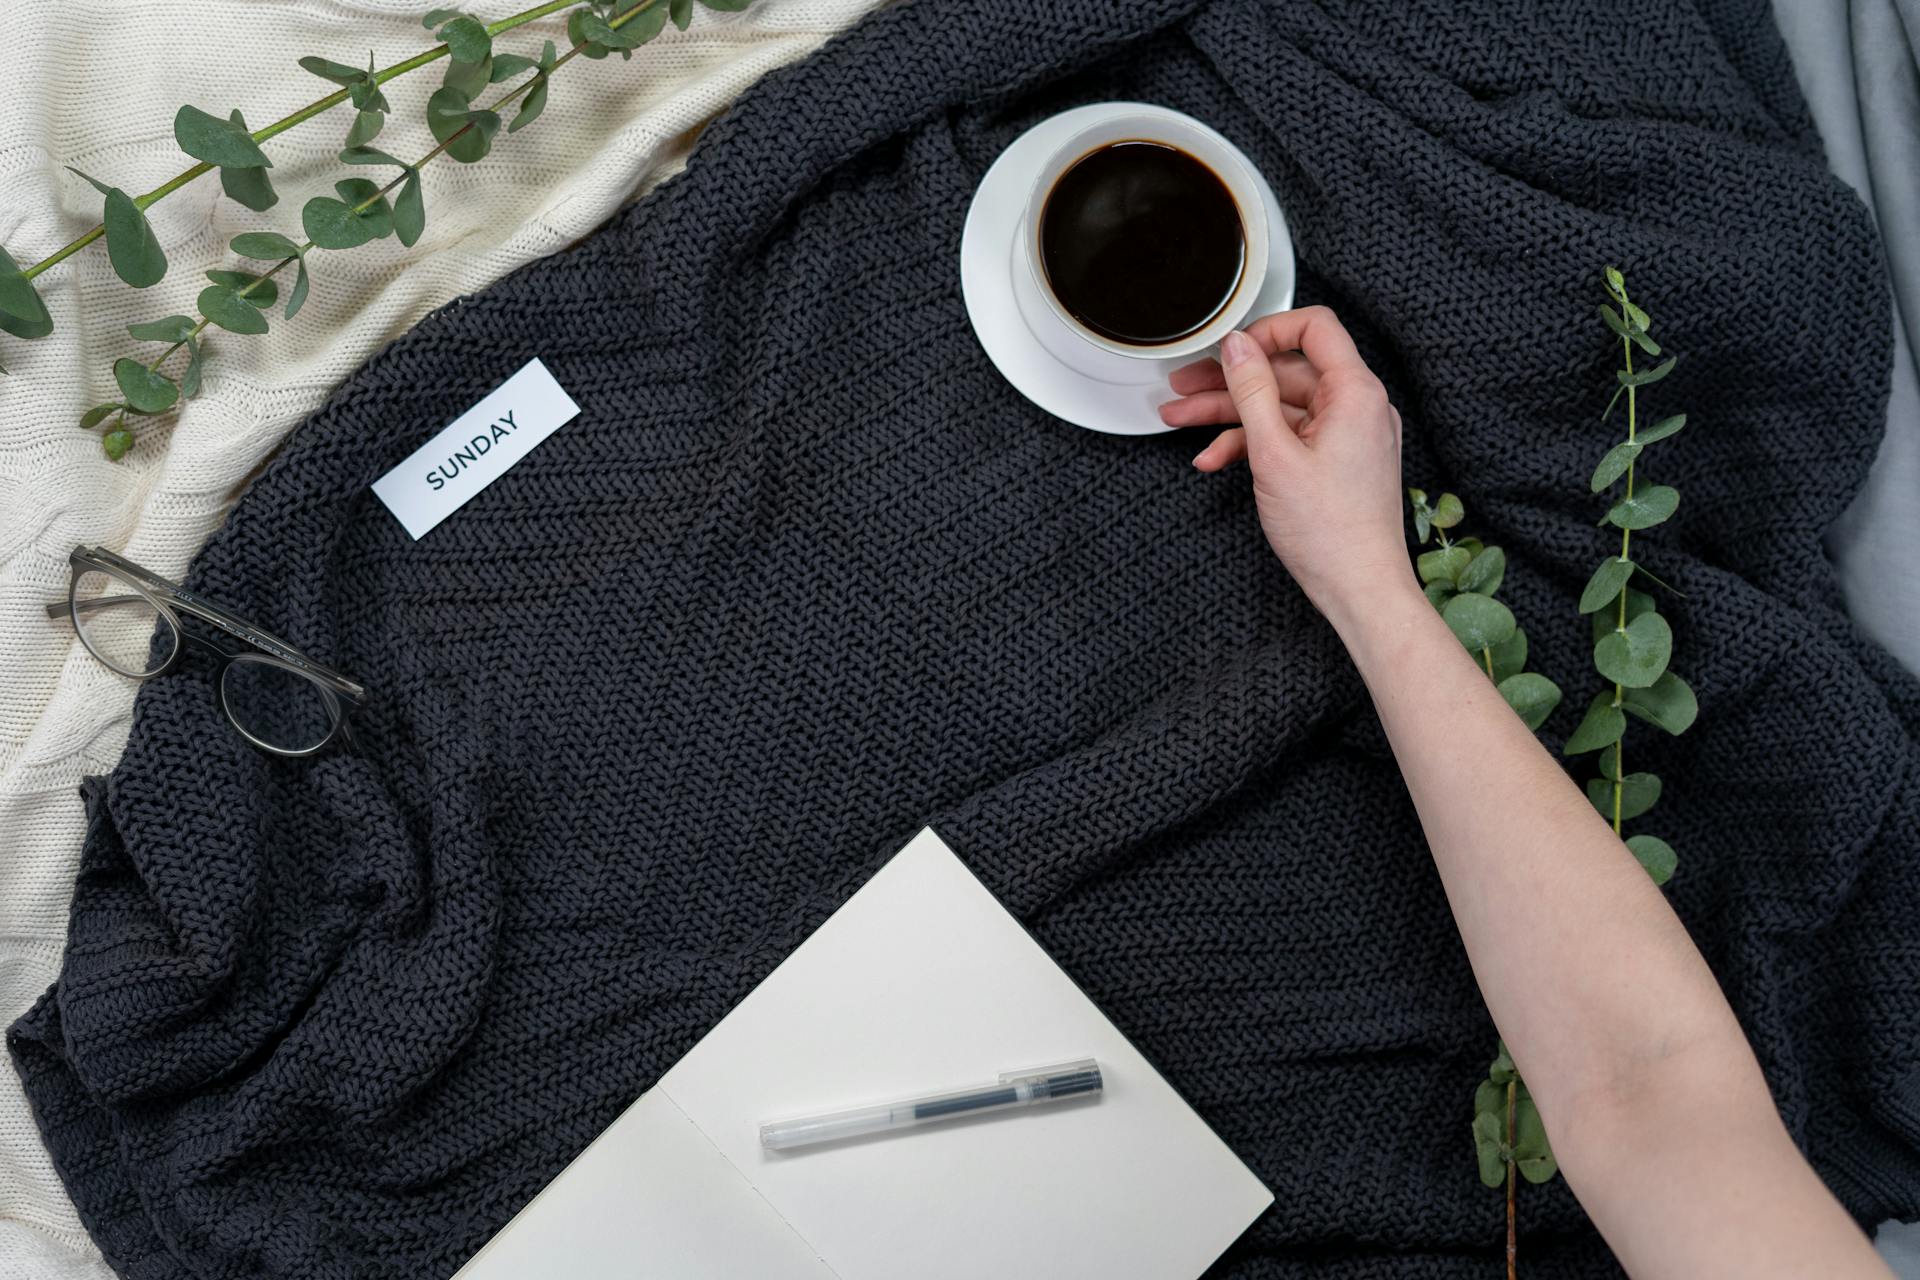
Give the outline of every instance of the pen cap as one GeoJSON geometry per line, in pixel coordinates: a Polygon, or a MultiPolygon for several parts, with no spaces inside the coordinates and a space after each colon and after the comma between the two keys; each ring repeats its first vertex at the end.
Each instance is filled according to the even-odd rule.
{"type": "Polygon", "coordinates": [[[1018,1086],[1031,1091],[1028,1095],[1034,1101],[1065,1098],[1080,1095],[1098,1094],[1103,1088],[1104,1083],[1100,1067],[1095,1059],[1087,1058],[1058,1064],[1001,1073],[998,1082],[1018,1086]]]}

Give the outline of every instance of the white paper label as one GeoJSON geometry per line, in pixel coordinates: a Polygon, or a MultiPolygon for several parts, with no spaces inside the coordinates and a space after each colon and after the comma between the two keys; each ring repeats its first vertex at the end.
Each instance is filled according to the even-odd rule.
{"type": "Polygon", "coordinates": [[[581,410],[539,359],[535,358],[373,484],[372,489],[416,541],[480,492],[581,410]]]}

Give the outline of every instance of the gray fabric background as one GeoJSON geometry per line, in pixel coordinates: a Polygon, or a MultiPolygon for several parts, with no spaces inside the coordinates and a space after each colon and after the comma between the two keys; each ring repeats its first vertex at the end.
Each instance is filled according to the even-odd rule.
{"type": "MultiPolygon", "coordinates": [[[[1914,37],[1920,30],[1920,0],[1773,0],[1775,13],[1834,172],[1856,190],[1874,213],[1884,240],[1892,280],[1895,343],[1886,437],[1867,487],[1828,537],[1852,615],[1868,634],[1895,652],[1909,668],[1920,672],[1920,574],[1913,566],[1914,547],[1920,546],[1920,371],[1914,356],[1920,323],[1920,71],[1916,67],[1914,37]]],[[[1877,1237],[1881,1253],[1904,1280],[1920,1280],[1920,1223],[1885,1225],[1877,1237]]]]}
{"type": "Polygon", "coordinates": [[[1920,69],[1916,68],[1915,45],[1920,33],[1920,0],[1773,0],[1774,10],[1834,172],[1857,191],[1877,217],[1893,281],[1895,350],[1886,439],[1868,483],[1848,514],[1831,530],[1827,544],[1838,564],[1850,612],[1869,635],[1893,651],[1911,669],[1920,671],[1920,571],[1915,568],[1914,549],[1920,546],[1920,370],[1914,358],[1920,343],[1920,128],[1920,69]]]}

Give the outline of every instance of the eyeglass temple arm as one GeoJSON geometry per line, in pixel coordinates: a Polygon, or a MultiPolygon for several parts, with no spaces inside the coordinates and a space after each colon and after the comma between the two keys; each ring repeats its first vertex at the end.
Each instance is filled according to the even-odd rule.
{"type": "MultiPolygon", "coordinates": [[[[329,672],[343,687],[330,686],[335,694],[345,699],[350,707],[358,705],[364,698],[364,688],[356,682],[329,672]]],[[[80,602],[80,611],[87,612],[109,607],[124,602],[142,602],[142,598],[135,596],[101,596],[80,602]]],[[[73,604],[67,600],[46,603],[45,608],[48,618],[71,617],[74,613],[73,604]]],[[[202,646],[216,653],[224,651],[188,633],[182,632],[183,637],[188,643],[202,646]]],[[[190,607],[197,610],[209,608],[202,602],[192,601],[190,607]]],[[[242,628],[247,626],[237,619],[232,619],[242,628]]],[[[231,620],[232,615],[216,610],[231,620]]]]}

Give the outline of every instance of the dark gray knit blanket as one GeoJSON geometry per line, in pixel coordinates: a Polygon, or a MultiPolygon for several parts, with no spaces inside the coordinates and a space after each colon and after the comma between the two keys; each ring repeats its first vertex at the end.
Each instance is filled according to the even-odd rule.
{"type": "MultiPolygon", "coordinates": [[[[1188,467],[1197,439],[1104,437],[1047,418],[1001,381],[970,333],[957,281],[960,228],[977,179],[1020,131],[1067,106],[1122,97],[1171,104],[1223,130],[1273,179],[1300,247],[1303,300],[1336,305],[1405,413],[1409,483],[1457,491],[1512,559],[1505,591],[1569,702],[1542,733],[1557,749],[1594,679],[1576,595],[1607,544],[1586,476],[1618,426],[1599,422],[1618,348],[1595,321],[1601,265],[1620,264],[1682,361],[1654,398],[1691,414],[1660,466],[1686,500],[1642,552],[1676,586],[1677,664],[1703,705],[1684,739],[1637,728],[1630,751],[1668,781],[1652,830],[1681,853],[1671,895],[1740,1012],[1794,1135],[1861,1221],[1920,1212],[1920,688],[1851,632],[1819,541],[1874,456],[1889,368],[1888,297],[1869,219],[1827,171],[1764,0],[975,0],[899,4],[748,93],[703,139],[686,173],[582,244],[444,309],[372,360],[293,439],[195,564],[191,584],[368,684],[357,750],[305,763],[263,758],[219,720],[202,666],[146,687],[123,764],[89,789],[92,817],[60,982],[8,1037],[46,1138],[97,1242],[126,1277],[444,1277],[454,1270],[919,828],[930,821],[1278,1196],[1215,1275],[1492,1277],[1504,1202],[1476,1180],[1469,1100],[1496,1044],[1402,784],[1350,663],[1261,540],[1244,470],[1209,478],[1188,467]],[[532,356],[544,359],[584,412],[423,541],[411,541],[368,485],[532,356]]],[[[1519,1195],[1525,1273],[1543,1279],[1616,1271],[1563,1181],[1519,1195]]],[[[1680,1194],[1649,1167],[1647,1195],[1680,1194]]]]}

